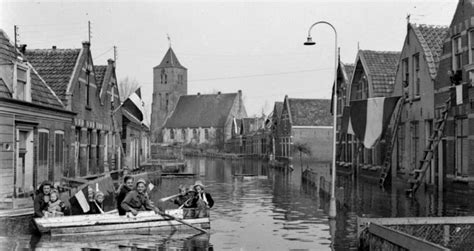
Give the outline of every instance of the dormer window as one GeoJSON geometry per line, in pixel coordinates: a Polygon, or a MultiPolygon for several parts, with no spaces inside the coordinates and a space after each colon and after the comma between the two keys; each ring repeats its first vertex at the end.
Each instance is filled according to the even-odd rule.
{"type": "Polygon", "coordinates": [[[30,70],[28,66],[17,63],[16,65],[15,63],[14,76],[14,97],[17,99],[25,101],[31,101],[31,89],[30,70]]]}

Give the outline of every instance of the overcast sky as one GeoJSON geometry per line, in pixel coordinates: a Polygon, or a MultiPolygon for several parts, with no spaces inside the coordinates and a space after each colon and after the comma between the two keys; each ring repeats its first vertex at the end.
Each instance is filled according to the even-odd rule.
{"type": "Polygon", "coordinates": [[[242,90],[248,115],[260,114],[264,110],[266,114],[270,112],[275,101],[282,101],[285,95],[295,98],[330,98],[333,75],[334,35],[328,27],[322,26],[315,28],[312,33],[316,46],[303,46],[309,26],[320,19],[331,22],[337,29],[342,62],[354,63],[358,45],[362,49],[397,51],[401,50],[406,32],[406,14],[410,14],[413,23],[449,25],[458,1],[453,0],[415,1],[314,1],[308,2],[282,1],[278,2],[264,1],[251,2],[221,1],[108,1],[104,2],[66,1],[0,1],[0,26],[13,39],[13,25],[19,25],[20,43],[28,44],[28,48],[50,48],[53,44],[60,48],[81,48],[81,41],[87,40],[87,21],[92,21],[92,34],[91,45],[95,65],[106,64],[106,60],[113,57],[113,45],[118,47],[117,72],[118,80],[128,77],[137,80],[141,85],[145,102],[150,106],[153,88],[152,68],[159,64],[169,46],[167,34],[171,37],[172,47],[181,63],[188,68],[188,93],[236,92],[242,90]]]}

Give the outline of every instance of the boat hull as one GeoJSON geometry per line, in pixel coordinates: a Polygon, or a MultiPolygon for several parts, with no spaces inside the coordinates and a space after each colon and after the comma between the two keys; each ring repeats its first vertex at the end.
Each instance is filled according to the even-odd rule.
{"type": "MultiPolygon", "coordinates": [[[[117,214],[107,214],[85,215],[69,216],[49,218],[35,218],[34,221],[38,229],[41,234],[49,234],[53,236],[68,235],[75,235],[79,234],[84,235],[110,234],[145,233],[151,233],[165,231],[198,231],[178,221],[174,220],[158,215],[151,211],[141,212],[136,216],[131,215],[121,216],[117,214]]],[[[209,217],[201,218],[182,219],[183,210],[167,210],[166,213],[189,224],[205,229],[210,229],[210,222],[209,217]]]]}

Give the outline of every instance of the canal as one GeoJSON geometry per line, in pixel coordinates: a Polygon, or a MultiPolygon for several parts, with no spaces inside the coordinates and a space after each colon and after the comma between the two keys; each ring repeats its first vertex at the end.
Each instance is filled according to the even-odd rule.
{"type": "MultiPolygon", "coordinates": [[[[190,185],[196,180],[201,180],[206,186],[206,190],[211,193],[215,201],[211,216],[211,234],[194,236],[180,233],[168,233],[164,235],[145,235],[73,237],[41,237],[19,232],[13,233],[0,233],[0,247],[7,249],[35,248],[52,250],[57,249],[109,249],[132,250],[140,249],[177,250],[200,249],[233,250],[357,250],[356,216],[386,217],[474,215],[474,209],[470,202],[474,195],[470,189],[458,189],[439,194],[435,192],[417,198],[407,198],[402,187],[394,187],[387,191],[382,191],[375,182],[353,179],[349,176],[340,175],[337,180],[337,218],[330,221],[327,216],[329,198],[326,191],[329,186],[329,163],[307,164],[316,175],[316,185],[302,181],[302,168],[297,164],[292,172],[270,167],[266,162],[257,160],[231,160],[192,158],[188,160],[187,172],[196,172],[196,178],[166,178],[152,179],[156,187],[152,192],[151,197],[154,201],[176,193],[179,184],[190,185]]],[[[18,222],[23,225],[14,229],[28,229],[28,222],[18,222]]],[[[176,208],[169,202],[159,205],[166,208],[176,208]]]]}

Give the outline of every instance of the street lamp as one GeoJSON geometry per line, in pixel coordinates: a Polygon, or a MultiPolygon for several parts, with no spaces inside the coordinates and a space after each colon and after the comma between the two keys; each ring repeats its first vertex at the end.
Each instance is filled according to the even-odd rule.
{"type": "Polygon", "coordinates": [[[307,40],[303,45],[315,45],[316,43],[312,41],[311,32],[313,27],[319,24],[325,24],[329,26],[333,29],[335,36],[335,55],[334,62],[335,60],[334,69],[334,82],[333,103],[333,140],[332,163],[332,175],[331,194],[329,212],[329,218],[336,218],[336,204],[335,193],[336,171],[336,144],[337,122],[337,77],[338,57],[337,36],[337,32],[334,26],[328,22],[324,21],[319,21],[310,26],[308,31],[308,35],[307,40]]]}

